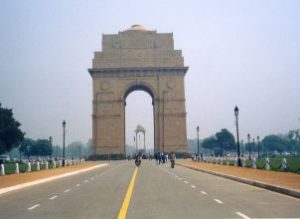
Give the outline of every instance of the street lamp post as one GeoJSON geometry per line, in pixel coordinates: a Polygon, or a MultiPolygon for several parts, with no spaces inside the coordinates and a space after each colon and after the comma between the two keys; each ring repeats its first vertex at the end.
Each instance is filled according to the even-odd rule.
{"type": "Polygon", "coordinates": [[[239,167],[243,165],[241,164],[240,151],[240,146],[239,137],[239,133],[238,120],[239,110],[237,106],[235,106],[234,110],[234,114],[236,118],[236,124],[237,140],[237,151],[238,161],[238,165],[239,167]]]}
{"type": "Polygon", "coordinates": [[[249,160],[251,160],[251,152],[250,141],[251,137],[249,133],[247,135],[248,144],[249,156],[249,160]]]}
{"type": "Polygon", "coordinates": [[[135,141],[136,141],[136,137],[134,135],[134,142],[135,152],[137,155],[137,147],[135,141]]]}
{"type": "Polygon", "coordinates": [[[260,136],[257,136],[257,147],[258,155],[258,159],[260,157],[260,153],[259,149],[260,143],[260,136]]]}
{"type": "Polygon", "coordinates": [[[62,163],[63,161],[62,165],[65,166],[65,130],[66,124],[65,119],[62,123],[63,129],[63,160],[62,163]]]}
{"type": "Polygon", "coordinates": [[[252,139],[253,149],[254,147],[253,152],[255,158],[255,146],[256,142],[255,144],[255,138],[252,139]]]}
{"type": "MultiPolygon", "coordinates": [[[[49,139],[51,149],[52,149],[52,140],[53,140],[52,136],[50,136],[49,139]]],[[[52,152],[53,154],[52,150],[51,151],[50,158],[52,161],[52,152]]]]}
{"type": "Polygon", "coordinates": [[[199,146],[200,148],[199,141],[199,130],[200,130],[198,125],[196,129],[197,131],[197,160],[199,163],[199,146]]]}
{"type": "Polygon", "coordinates": [[[244,157],[244,142],[245,141],[241,140],[241,157],[244,157]]]}

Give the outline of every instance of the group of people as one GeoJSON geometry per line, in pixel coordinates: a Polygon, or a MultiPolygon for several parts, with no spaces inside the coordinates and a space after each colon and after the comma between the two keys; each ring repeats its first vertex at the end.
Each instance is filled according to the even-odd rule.
{"type": "Polygon", "coordinates": [[[165,153],[163,153],[157,152],[154,157],[155,157],[156,163],[158,165],[168,163],[168,160],[170,160],[171,164],[171,168],[174,168],[175,166],[175,164],[176,156],[174,152],[169,153],[171,154],[165,153]]]}
{"type": "MultiPolygon", "coordinates": [[[[171,154],[165,153],[163,153],[157,152],[154,156],[157,165],[164,164],[168,163],[168,159],[169,160],[171,164],[171,168],[174,168],[175,166],[175,164],[176,156],[174,152],[169,153],[171,154]]],[[[143,159],[142,154],[138,153],[135,157],[135,163],[137,167],[139,167],[141,163],[142,157],[143,159]]],[[[152,157],[151,155],[151,159],[152,161],[152,157]]]]}

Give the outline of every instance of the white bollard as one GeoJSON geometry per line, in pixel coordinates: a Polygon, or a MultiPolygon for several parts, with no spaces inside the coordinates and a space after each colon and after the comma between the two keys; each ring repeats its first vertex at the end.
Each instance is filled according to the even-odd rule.
{"type": "Polygon", "coordinates": [[[4,164],[1,164],[1,170],[0,175],[3,176],[5,175],[5,169],[4,164]]]}
{"type": "Polygon", "coordinates": [[[281,167],[281,171],[286,171],[287,169],[287,163],[286,158],[283,158],[282,160],[281,167]]]}
{"type": "Polygon", "coordinates": [[[31,172],[31,164],[32,163],[28,162],[27,167],[27,172],[31,172]]]}
{"type": "Polygon", "coordinates": [[[19,165],[16,161],[15,168],[15,174],[19,174],[19,165]]]}
{"type": "Polygon", "coordinates": [[[268,156],[265,160],[265,168],[266,170],[270,170],[270,162],[268,156]]]}
{"type": "Polygon", "coordinates": [[[49,165],[47,160],[45,163],[45,169],[49,169],[49,165]]]}
{"type": "Polygon", "coordinates": [[[41,162],[37,161],[36,166],[36,170],[39,171],[40,171],[40,163],[41,162]]]}
{"type": "Polygon", "coordinates": [[[242,158],[242,167],[245,167],[246,166],[246,162],[245,158],[242,158]]]}
{"type": "Polygon", "coordinates": [[[257,169],[256,160],[255,156],[252,160],[252,167],[253,169],[257,169]]]}
{"type": "Polygon", "coordinates": [[[56,168],[56,162],[57,161],[53,160],[53,168],[56,168]]]}

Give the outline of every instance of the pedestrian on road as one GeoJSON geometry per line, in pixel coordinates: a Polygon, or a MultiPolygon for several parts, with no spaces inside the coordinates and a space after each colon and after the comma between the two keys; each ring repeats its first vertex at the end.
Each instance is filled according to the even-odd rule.
{"type": "Polygon", "coordinates": [[[176,167],[175,166],[175,164],[176,156],[174,152],[172,152],[170,157],[171,167],[172,168],[176,167]]]}

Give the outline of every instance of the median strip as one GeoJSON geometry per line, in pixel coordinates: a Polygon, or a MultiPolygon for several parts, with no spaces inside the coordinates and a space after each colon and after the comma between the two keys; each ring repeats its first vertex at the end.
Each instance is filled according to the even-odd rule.
{"type": "Polygon", "coordinates": [[[137,167],[136,167],[132,177],[126,193],[125,197],[123,201],[122,206],[120,210],[118,215],[118,219],[125,219],[127,214],[127,212],[131,198],[135,182],[138,169],[137,167]]]}

